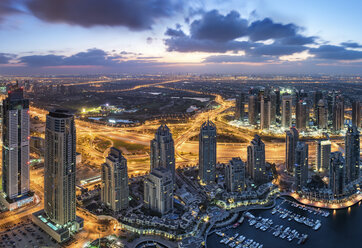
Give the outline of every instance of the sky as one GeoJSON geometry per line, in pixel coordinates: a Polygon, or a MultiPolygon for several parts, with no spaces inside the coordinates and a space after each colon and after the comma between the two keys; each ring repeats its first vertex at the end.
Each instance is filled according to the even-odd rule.
{"type": "Polygon", "coordinates": [[[356,0],[343,1],[337,0],[170,0],[4,0],[0,0],[0,75],[76,74],[137,73],[185,73],[272,74],[345,74],[358,75],[362,74],[362,16],[359,12],[362,8],[362,1],[356,0]]]}

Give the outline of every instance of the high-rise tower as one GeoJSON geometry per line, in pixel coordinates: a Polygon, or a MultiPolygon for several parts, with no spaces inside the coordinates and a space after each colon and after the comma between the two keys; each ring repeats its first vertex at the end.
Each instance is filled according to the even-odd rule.
{"type": "Polygon", "coordinates": [[[101,200],[114,211],[118,211],[123,210],[128,208],[129,204],[129,190],[128,183],[127,160],[123,156],[120,150],[112,146],[105,162],[102,166],[101,173],[102,177],[101,200]]]}
{"type": "Polygon", "coordinates": [[[359,132],[356,126],[350,127],[352,126],[349,126],[345,137],[345,159],[346,175],[348,182],[349,182],[353,181],[359,178],[360,174],[360,143],[359,132]]]}
{"type": "Polygon", "coordinates": [[[70,238],[71,234],[76,231],[83,228],[83,219],[76,216],[76,133],[74,115],[66,110],[55,110],[50,112],[46,117],[45,142],[44,181],[44,209],[33,214],[33,221],[55,239],[60,243],[70,238]]]}
{"type": "Polygon", "coordinates": [[[360,128],[361,126],[361,109],[360,102],[358,101],[354,101],[352,104],[352,125],[358,127],[356,128],[360,128]]]}
{"type": "Polygon", "coordinates": [[[161,214],[165,214],[173,210],[173,183],[170,170],[160,167],[152,170],[149,174],[144,181],[144,202],[146,207],[161,214]]]}
{"type": "Polygon", "coordinates": [[[161,125],[157,130],[155,134],[155,138],[150,142],[150,159],[151,171],[156,168],[162,167],[170,170],[173,180],[175,180],[175,160],[174,141],[171,133],[167,125],[161,125]]]}
{"type": "Polygon", "coordinates": [[[289,95],[283,95],[282,98],[282,128],[286,129],[291,127],[292,123],[292,96],[288,94],[289,95]]]}
{"type": "Polygon", "coordinates": [[[332,118],[333,122],[333,131],[335,131],[336,132],[341,130],[344,129],[344,100],[343,96],[339,95],[334,98],[333,110],[333,114],[332,118]]]}
{"type": "Polygon", "coordinates": [[[320,99],[317,105],[316,111],[317,109],[316,116],[317,125],[319,129],[327,129],[328,127],[328,109],[327,105],[323,99],[320,99]]]}
{"type": "Polygon", "coordinates": [[[257,123],[258,111],[258,99],[256,95],[251,95],[249,96],[248,109],[248,116],[249,124],[254,125],[258,124],[257,123]]]}
{"type": "Polygon", "coordinates": [[[238,191],[243,191],[245,188],[245,173],[246,175],[245,167],[246,169],[245,164],[240,158],[236,157],[231,159],[225,168],[225,182],[227,190],[231,192],[238,191]]]}
{"type": "Polygon", "coordinates": [[[295,154],[295,178],[299,178],[298,179],[296,183],[296,187],[300,190],[303,187],[307,185],[308,177],[308,145],[304,142],[300,142],[300,140],[297,144],[295,154]]]}
{"type": "Polygon", "coordinates": [[[322,169],[326,171],[329,170],[330,157],[331,151],[331,142],[328,140],[318,140],[316,146],[316,165],[318,170],[322,169]]]}
{"type": "MultiPolygon", "coordinates": [[[[262,130],[267,129],[269,129],[271,124],[271,102],[269,97],[264,96],[261,100],[261,106],[260,123],[260,127],[262,130]]],[[[275,115],[274,116],[275,118],[275,115]]]]}
{"type": "Polygon", "coordinates": [[[266,182],[268,178],[267,175],[266,171],[265,154],[265,145],[262,141],[259,135],[255,135],[254,139],[251,142],[247,149],[247,170],[250,177],[257,183],[262,183],[266,182]]]}
{"type": "Polygon", "coordinates": [[[304,100],[300,100],[297,102],[296,113],[296,125],[297,129],[301,131],[305,131],[307,128],[307,124],[309,120],[309,112],[307,102],[304,100]]]}
{"type": "Polygon", "coordinates": [[[215,182],[215,176],[217,153],[217,135],[216,126],[213,122],[209,121],[203,123],[200,129],[199,140],[199,176],[201,183],[206,184],[211,184],[215,182]]]}
{"type": "Polygon", "coordinates": [[[329,174],[329,187],[332,191],[334,197],[337,198],[342,195],[343,195],[345,188],[345,184],[346,180],[345,176],[346,174],[345,165],[345,161],[343,157],[341,152],[333,152],[331,155],[329,174]]]}
{"type": "Polygon", "coordinates": [[[286,155],[285,153],[286,161],[286,167],[287,171],[292,172],[293,172],[293,170],[295,162],[295,152],[297,144],[297,143],[299,140],[299,134],[297,129],[293,127],[288,131],[286,133],[286,155]]]}
{"type": "Polygon", "coordinates": [[[245,112],[245,96],[242,92],[236,99],[235,112],[235,119],[238,120],[242,121],[244,120],[245,112]]]}
{"type": "Polygon", "coordinates": [[[27,202],[28,201],[20,201],[28,198],[31,202],[33,197],[29,195],[29,146],[29,142],[30,138],[29,133],[29,100],[23,98],[23,89],[16,87],[8,92],[8,97],[3,101],[2,110],[3,115],[2,138],[3,145],[2,148],[2,186],[4,202],[10,210],[14,209],[27,202]]]}

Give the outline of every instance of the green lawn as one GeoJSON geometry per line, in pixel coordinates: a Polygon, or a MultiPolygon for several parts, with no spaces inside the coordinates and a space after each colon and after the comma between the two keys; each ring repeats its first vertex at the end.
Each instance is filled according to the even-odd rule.
{"type": "Polygon", "coordinates": [[[119,148],[119,147],[123,147],[129,151],[129,152],[144,151],[149,151],[149,146],[147,146],[140,144],[135,143],[127,142],[120,140],[113,140],[114,146],[114,147],[119,148]]]}

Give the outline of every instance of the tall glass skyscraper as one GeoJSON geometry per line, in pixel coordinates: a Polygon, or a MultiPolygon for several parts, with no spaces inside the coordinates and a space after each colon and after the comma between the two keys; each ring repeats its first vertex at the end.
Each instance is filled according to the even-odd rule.
{"type": "Polygon", "coordinates": [[[354,127],[349,126],[345,137],[345,156],[346,170],[346,174],[348,182],[354,181],[355,180],[359,178],[360,174],[360,143],[359,132],[356,126],[352,126],[354,127]]]}
{"type": "Polygon", "coordinates": [[[2,186],[5,200],[6,199],[9,203],[27,196],[29,190],[29,142],[30,138],[29,134],[30,130],[29,115],[29,100],[23,98],[23,89],[17,87],[8,91],[8,97],[3,102],[2,111],[3,115],[2,138],[3,143],[2,152],[2,186]]]}
{"type": "Polygon", "coordinates": [[[161,167],[160,168],[156,168],[151,171],[149,175],[145,178],[144,183],[144,202],[146,207],[161,214],[165,214],[173,210],[173,183],[170,170],[165,168],[161,167]]]}
{"type": "Polygon", "coordinates": [[[56,110],[49,113],[46,118],[45,143],[44,183],[44,210],[47,216],[55,223],[60,225],[64,225],[75,220],[76,218],[76,187],[75,183],[76,177],[76,131],[74,121],[74,116],[66,110],[56,110]]]}
{"type": "Polygon", "coordinates": [[[252,140],[250,145],[247,148],[247,170],[250,177],[257,183],[265,183],[267,180],[266,168],[265,157],[265,145],[262,141],[260,136],[259,135],[255,135],[254,139],[252,140]]]}
{"type": "Polygon", "coordinates": [[[308,145],[307,143],[298,141],[295,152],[295,164],[294,168],[295,184],[297,190],[301,190],[303,187],[307,185],[308,177],[308,145]]]}
{"type": "Polygon", "coordinates": [[[44,183],[44,210],[33,213],[33,221],[41,228],[59,242],[65,241],[69,239],[73,232],[77,231],[83,228],[83,219],[76,216],[76,132],[74,118],[73,114],[66,110],[56,110],[50,111],[46,118],[45,141],[44,183]]]}
{"type": "Polygon", "coordinates": [[[150,142],[150,167],[151,171],[156,168],[162,167],[170,170],[173,180],[175,179],[175,160],[174,141],[171,133],[167,125],[163,124],[157,130],[155,134],[155,138],[150,142]]]}
{"type": "Polygon", "coordinates": [[[342,195],[343,195],[345,189],[346,177],[345,179],[346,172],[345,165],[345,161],[343,157],[341,152],[334,152],[330,154],[332,155],[331,156],[329,174],[329,188],[330,188],[332,192],[334,197],[337,198],[342,195]]]}
{"type": "Polygon", "coordinates": [[[308,122],[309,120],[309,111],[307,102],[304,100],[299,100],[296,104],[296,126],[298,130],[302,131],[306,131],[308,122]]]}
{"type": "Polygon", "coordinates": [[[288,94],[286,94],[282,96],[282,128],[286,129],[291,127],[292,123],[292,96],[288,94]]]}
{"type": "Polygon", "coordinates": [[[287,171],[292,172],[293,172],[293,170],[295,162],[295,152],[297,144],[297,143],[299,140],[299,133],[297,129],[293,127],[288,131],[286,133],[286,155],[285,153],[286,167],[287,171]]]}
{"type": "Polygon", "coordinates": [[[119,211],[128,208],[129,204],[129,188],[128,183],[127,162],[126,158],[124,158],[120,150],[112,146],[104,164],[102,164],[102,168],[101,172],[102,178],[101,199],[103,203],[104,203],[114,211],[119,211]]]}
{"type": "Polygon", "coordinates": [[[333,109],[333,113],[332,117],[333,123],[333,131],[335,131],[336,132],[341,130],[344,129],[344,100],[343,96],[339,95],[334,98],[333,109]]]}
{"type": "Polygon", "coordinates": [[[211,184],[215,182],[215,174],[217,154],[217,135],[216,126],[213,122],[209,121],[203,123],[200,129],[199,140],[199,177],[202,184],[211,184]]]}

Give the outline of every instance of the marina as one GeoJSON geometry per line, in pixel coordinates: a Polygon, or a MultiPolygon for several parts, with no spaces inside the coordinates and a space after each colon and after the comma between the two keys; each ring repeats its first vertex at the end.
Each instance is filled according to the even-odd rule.
{"type": "MultiPolygon", "coordinates": [[[[345,243],[340,240],[333,240],[336,236],[330,234],[337,232],[333,230],[339,230],[339,232],[348,232],[355,238],[361,236],[355,228],[342,227],[344,223],[351,222],[358,226],[362,220],[362,213],[358,206],[358,204],[349,209],[334,211],[309,207],[285,198],[278,198],[275,207],[267,210],[251,210],[242,213],[237,222],[233,223],[229,226],[218,230],[218,234],[214,233],[207,238],[207,248],[232,247],[230,246],[241,248],[251,246],[246,246],[248,238],[253,241],[249,244],[257,243],[263,247],[275,247],[282,248],[295,247],[312,248],[317,246],[324,247],[343,247],[345,243]],[[243,243],[239,241],[244,237],[243,243]],[[231,237],[237,234],[236,238],[231,237]],[[231,238],[233,239],[227,242],[231,238]]],[[[356,247],[352,243],[352,239],[344,241],[351,246],[347,247],[356,247]]]]}

